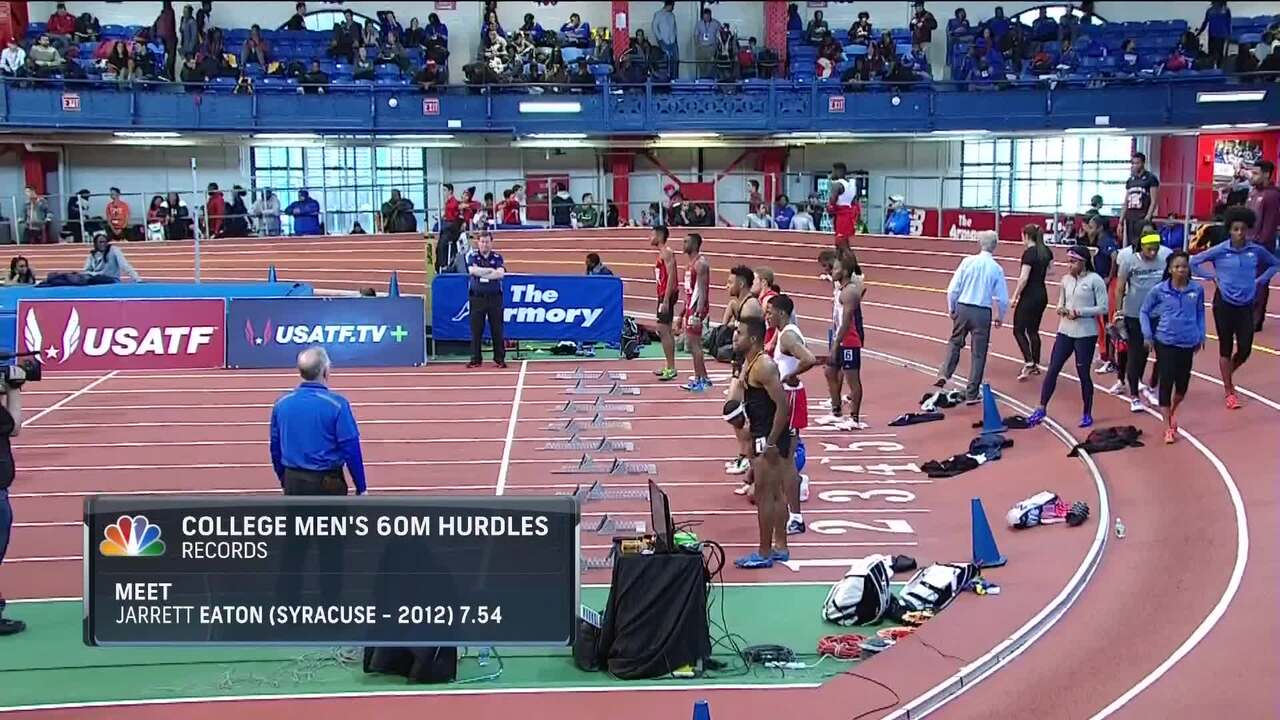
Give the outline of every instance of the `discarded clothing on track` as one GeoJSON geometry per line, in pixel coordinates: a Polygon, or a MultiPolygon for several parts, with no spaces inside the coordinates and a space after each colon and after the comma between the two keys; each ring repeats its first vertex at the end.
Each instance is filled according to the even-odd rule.
{"type": "MultiPolygon", "coordinates": [[[[1018,415],[1011,415],[1001,420],[1008,429],[1016,430],[1027,429],[1031,427],[1026,416],[1018,415]]],[[[972,424],[972,428],[979,429],[983,427],[983,422],[979,421],[972,424]]]]}
{"type": "Polygon", "coordinates": [[[1085,441],[1074,446],[1069,452],[1068,457],[1076,457],[1081,449],[1093,454],[1112,451],[1133,447],[1142,447],[1143,443],[1139,439],[1142,433],[1141,429],[1131,426],[1116,426],[1097,429],[1090,432],[1085,441]]]}
{"type": "Polygon", "coordinates": [[[935,412],[922,412],[918,413],[912,412],[902,414],[889,423],[889,426],[897,427],[939,421],[945,419],[944,413],[933,411],[935,412]]]}
{"type": "Polygon", "coordinates": [[[937,390],[924,394],[921,398],[920,410],[927,413],[936,412],[939,408],[946,409],[955,407],[964,403],[965,399],[963,393],[959,391],[951,391],[937,390]]]}

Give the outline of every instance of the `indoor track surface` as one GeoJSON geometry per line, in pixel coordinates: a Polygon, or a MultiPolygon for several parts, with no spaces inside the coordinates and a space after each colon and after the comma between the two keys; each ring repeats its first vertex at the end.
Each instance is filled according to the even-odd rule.
{"type": "MultiPolygon", "coordinates": [[[[906,717],[903,708],[956,673],[999,668],[930,716],[947,718],[1000,717],[1011,707],[1043,718],[1269,716],[1277,705],[1274,596],[1279,568],[1274,520],[1277,452],[1270,439],[1280,407],[1280,354],[1274,316],[1237,379],[1245,409],[1226,411],[1217,378],[1215,340],[1198,357],[1179,444],[1160,444],[1157,417],[1130,414],[1127,402],[1103,393],[1113,378],[1097,378],[1096,425],[1136,424],[1146,432],[1147,446],[1080,460],[1065,457],[1081,403],[1074,377],[1066,371],[1050,410],[1051,428],[1013,433],[1016,444],[998,464],[934,483],[915,473],[875,474],[870,465],[907,466],[964,450],[978,409],[953,409],[945,422],[905,428],[886,427],[894,415],[913,410],[941,358],[949,329],[943,289],[971,241],[869,236],[854,243],[867,278],[866,432],[807,434],[813,497],[805,509],[811,531],[795,539],[792,564],[759,573],[727,572],[729,583],[822,583],[838,580],[849,560],[873,552],[907,553],[925,562],[966,559],[969,551],[968,498],[982,497],[1009,565],[988,573],[1005,591],[995,598],[966,595],[912,639],[822,685],[708,686],[686,691],[671,681],[630,689],[428,690],[430,701],[414,695],[301,699],[129,707],[133,717],[300,716],[324,718],[374,712],[383,717],[507,717],[512,709],[551,716],[684,717],[695,698],[708,697],[715,717],[771,717],[800,710],[811,718],[906,717]],[[1046,527],[1012,534],[1002,524],[1005,509],[1042,488],[1091,503],[1095,515],[1081,528],[1046,527]],[[1129,530],[1123,541],[1107,531],[1118,514],[1129,530]]],[[[18,525],[0,580],[11,599],[75,598],[80,594],[80,510],[84,495],[99,492],[276,493],[265,454],[266,417],[271,401],[295,381],[289,372],[193,371],[50,376],[27,392],[27,422],[15,445],[20,471],[12,491],[18,525]]],[[[508,370],[467,371],[450,363],[384,371],[335,369],[333,386],[351,397],[362,426],[373,493],[551,494],[572,489],[582,478],[555,473],[573,454],[543,450],[555,409],[571,399],[553,376],[578,363],[513,362],[508,370]]],[[[585,368],[624,370],[639,389],[629,428],[609,435],[636,442],[628,460],[655,463],[678,522],[699,520],[698,534],[724,542],[731,557],[749,552],[756,522],[720,466],[735,451],[719,415],[719,388],[698,397],[652,378],[652,361],[582,362],[585,368]]],[[[405,294],[423,290],[423,244],[420,238],[374,237],[204,243],[202,279],[260,280],[272,263],[282,280],[303,280],[330,291],[382,286],[393,269],[405,294]]],[[[802,328],[817,349],[825,338],[831,287],[819,279],[814,257],[830,240],[817,234],[705,228],[713,279],[713,319],[723,310],[723,278],[732,264],[769,265],[797,304],[802,328]]],[[[503,233],[496,244],[513,272],[580,273],[584,254],[595,250],[626,283],[627,312],[651,323],[653,254],[644,229],[503,233]]],[[[1014,382],[1020,359],[1008,330],[995,330],[986,377],[1010,408],[1025,415],[1037,402],[1038,382],[1014,382]]],[[[126,245],[125,250],[146,280],[191,280],[190,245],[126,245]]],[[[78,266],[84,247],[22,248],[39,272],[78,266]]],[[[41,718],[109,718],[121,708],[81,706],[16,713],[41,718]]],[[[605,503],[584,508],[586,522],[602,513],[643,518],[646,509],[605,503]]],[[[1003,243],[998,252],[1009,278],[1016,279],[1019,245],[1003,243]]],[[[584,536],[585,554],[603,552],[609,539],[584,536]]],[[[822,383],[815,371],[808,380],[814,417],[822,383]]],[[[1049,344],[1056,326],[1048,313],[1041,332],[1049,344]]],[[[583,582],[608,583],[605,571],[591,571],[583,582]]]]}

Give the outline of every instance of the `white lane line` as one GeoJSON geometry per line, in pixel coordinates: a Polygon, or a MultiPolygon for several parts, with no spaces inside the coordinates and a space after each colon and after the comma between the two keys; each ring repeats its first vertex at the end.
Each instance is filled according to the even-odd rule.
{"type": "Polygon", "coordinates": [[[501,497],[505,492],[507,476],[510,463],[510,458],[516,432],[518,415],[521,404],[528,364],[528,360],[523,360],[521,365],[512,402],[505,441],[495,489],[495,494],[501,497]]]}
{"type": "Polygon", "coordinates": [[[77,398],[87,393],[97,386],[116,376],[119,371],[111,371],[68,395],[52,405],[37,412],[33,415],[22,422],[22,428],[26,428],[47,415],[63,407],[77,398]]]}

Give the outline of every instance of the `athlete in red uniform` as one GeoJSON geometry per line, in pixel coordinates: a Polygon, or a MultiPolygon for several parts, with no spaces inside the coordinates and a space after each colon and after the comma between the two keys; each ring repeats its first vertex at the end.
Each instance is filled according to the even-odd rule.
{"type": "MultiPolygon", "coordinates": [[[[767,327],[773,327],[777,332],[777,343],[772,357],[780,372],[782,384],[790,404],[790,427],[798,443],[801,431],[808,427],[808,398],[800,376],[816,365],[816,359],[808,349],[800,330],[791,320],[795,305],[789,296],[780,294],[773,298],[766,316],[767,327]]],[[[784,487],[789,512],[787,535],[806,532],[800,504],[807,496],[807,481],[793,462],[789,467],[784,487]]]]}
{"type": "MultiPolygon", "coordinates": [[[[767,314],[769,300],[780,292],[780,288],[776,285],[774,272],[768,267],[760,267],[755,269],[755,279],[752,288],[752,293],[758,298],[763,312],[767,314]]],[[[776,340],[777,330],[767,326],[766,331],[764,348],[766,353],[772,354],[776,340]]]]}
{"type": "Polygon", "coordinates": [[[504,197],[501,206],[501,223],[511,225],[517,225],[521,224],[520,211],[520,202],[518,198],[515,194],[515,189],[503,191],[504,197]]]}
{"type": "Polygon", "coordinates": [[[842,251],[847,250],[856,232],[861,209],[858,203],[854,183],[846,177],[847,169],[844,163],[834,163],[829,194],[829,210],[832,214],[836,248],[842,251]]]}
{"type": "Polygon", "coordinates": [[[667,245],[670,230],[665,226],[659,225],[652,228],[651,245],[658,252],[655,264],[655,273],[657,300],[655,320],[665,359],[664,368],[653,371],[661,381],[669,381],[675,379],[677,375],[675,364],[675,347],[672,329],[675,305],[678,300],[679,289],[674,279],[678,273],[675,254],[667,245]]]}

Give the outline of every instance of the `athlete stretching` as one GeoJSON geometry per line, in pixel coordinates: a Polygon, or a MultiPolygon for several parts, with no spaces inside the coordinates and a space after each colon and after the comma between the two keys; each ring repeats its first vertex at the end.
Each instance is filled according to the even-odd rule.
{"type": "MultiPolygon", "coordinates": [[[[801,331],[791,320],[795,305],[787,295],[779,294],[773,298],[766,314],[766,323],[777,331],[777,340],[772,358],[781,376],[781,381],[789,403],[789,427],[798,446],[801,431],[808,427],[808,397],[799,377],[816,365],[816,359],[807,347],[801,331]]],[[[788,468],[784,485],[789,511],[787,535],[802,533],[806,530],[800,504],[807,498],[807,480],[793,462],[788,468]]]]}
{"type": "Polygon", "coordinates": [[[684,251],[689,260],[685,275],[685,306],[681,321],[681,327],[686,339],[685,345],[691,356],[694,368],[694,375],[683,389],[693,392],[703,392],[712,386],[707,370],[702,342],[703,330],[710,312],[709,293],[710,269],[708,260],[701,253],[702,237],[696,233],[689,233],[684,243],[684,251]]]}
{"type": "Polygon", "coordinates": [[[658,251],[655,266],[655,270],[657,301],[656,324],[666,363],[663,368],[653,372],[662,381],[669,381],[678,377],[675,365],[675,347],[672,326],[675,305],[678,300],[678,286],[675,280],[678,271],[675,254],[667,245],[669,233],[667,226],[658,225],[652,228],[650,245],[658,251]]]}
{"type": "Polygon", "coordinates": [[[853,182],[846,178],[847,168],[844,163],[834,163],[829,194],[829,210],[832,214],[836,249],[841,252],[848,250],[855,234],[861,210],[857,200],[856,190],[853,182]]]}
{"type": "Polygon", "coordinates": [[[755,480],[755,500],[757,507],[759,538],[758,551],[736,560],[735,566],[746,569],[769,568],[776,561],[790,560],[786,534],[787,506],[783,485],[788,472],[794,441],[789,425],[790,408],[777,366],[763,350],[765,323],[757,318],[743,318],[734,334],[734,349],[744,356],[744,368],[736,396],[746,417],[746,429],[752,440],[752,469],[755,480]]]}
{"type": "Polygon", "coordinates": [[[857,319],[862,294],[860,284],[854,281],[858,264],[851,253],[845,253],[832,267],[833,280],[837,288],[833,298],[833,325],[835,331],[830,340],[829,357],[825,372],[830,396],[831,414],[818,419],[818,424],[832,425],[841,430],[855,430],[866,429],[867,425],[861,422],[860,409],[862,398],[862,388],[860,374],[862,340],[857,319]],[[842,416],[841,379],[848,385],[850,412],[847,418],[842,416]]]}

